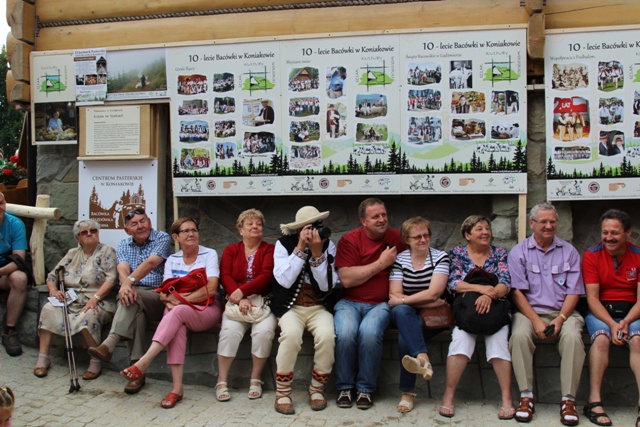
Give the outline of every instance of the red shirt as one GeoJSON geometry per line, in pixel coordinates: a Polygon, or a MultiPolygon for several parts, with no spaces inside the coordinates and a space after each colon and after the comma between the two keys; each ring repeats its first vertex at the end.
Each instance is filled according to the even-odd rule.
{"type": "Polygon", "coordinates": [[[254,258],[252,266],[253,278],[250,282],[246,282],[247,276],[247,261],[243,242],[239,242],[228,246],[223,250],[220,266],[220,281],[228,296],[240,287],[245,297],[255,294],[260,294],[265,295],[269,293],[274,283],[273,271],[274,263],[274,245],[263,241],[256,252],[254,258]]]}
{"type": "MultiPolygon", "coordinates": [[[[383,239],[375,241],[366,236],[364,229],[360,227],[345,234],[338,243],[336,257],[336,268],[367,265],[378,260],[379,256],[386,248],[388,243],[396,246],[398,253],[406,249],[406,245],[401,241],[399,230],[388,228],[383,239]]],[[[389,301],[389,267],[377,274],[361,285],[351,288],[343,288],[342,297],[350,301],[373,304],[389,301]]]]}
{"type": "Polygon", "coordinates": [[[600,243],[589,248],[584,254],[582,267],[585,286],[589,284],[599,284],[599,300],[604,301],[626,301],[635,303],[637,299],[638,281],[638,273],[640,269],[640,246],[627,242],[627,248],[623,256],[614,259],[607,251],[601,241],[600,243]]]}

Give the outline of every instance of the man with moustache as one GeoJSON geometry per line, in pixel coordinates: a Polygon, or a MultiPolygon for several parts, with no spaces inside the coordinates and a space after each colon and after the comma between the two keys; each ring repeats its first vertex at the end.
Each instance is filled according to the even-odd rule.
{"type": "Polygon", "coordinates": [[[358,210],[360,221],[362,226],[345,234],[339,241],[335,263],[342,286],[342,298],[335,306],[334,316],[336,339],[335,356],[336,387],[339,391],[336,403],[339,408],[348,408],[353,405],[354,393],[358,392],[355,398],[358,409],[368,409],[373,406],[372,394],[376,389],[379,370],[381,362],[384,331],[390,323],[389,290],[389,273],[398,253],[406,248],[400,237],[399,230],[389,228],[386,208],[382,200],[375,198],[368,198],[361,203],[358,210]]]}
{"type": "MultiPolygon", "coordinates": [[[[165,259],[171,254],[171,239],[166,232],[153,230],[150,220],[143,209],[136,209],[125,215],[125,232],[130,236],[120,241],[117,250],[117,268],[120,286],[117,308],[108,337],[97,347],[90,347],[88,351],[90,355],[105,362],[110,362],[115,346],[122,340],[127,340],[131,365],[144,355],[145,332],[147,320],[161,321],[165,307],[155,290],[163,281],[165,259]]],[[[145,383],[145,376],[125,385],[125,392],[129,394],[139,393],[145,383]]]]}
{"type": "Polygon", "coordinates": [[[521,395],[515,417],[518,422],[531,422],[535,409],[535,401],[533,393],[533,356],[536,347],[533,339],[549,342],[556,342],[561,358],[560,372],[562,399],[560,405],[561,423],[572,427],[580,423],[575,400],[585,357],[585,352],[581,334],[585,321],[575,309],[580,297],[585,292],[581,274],[579,253],[572,245],[556,236],[558,218],[556,208],[551,203],[540,203],[532,208],[529,215],[529,225],[534,234],[513,248],[508,255],[508,264],[512,282],[512,297],[517,310],[512,319],[512,333],[509,344],[512,355],[512,365],[521,395]]]}
{"type": "Polygon", "coordinates": [[[605,413],[601,399],[601,389],[603,378],[609,362],[609,351],[611,344],[618,346],[628,345],[630,353],[630,364],[640,391],[640,306],[638,302],[640,261],[640,247],[627,241],[631,234],[631,220],[628,213],[611,208],[600,217],[602,242],[591,247],[585,252],[582,264],[589,311],[585,318],[587,329],[592,340],[592,345],[589,352],[590,389],[588,403],[584,409],[585,415],[595,424],[603,426],[611,425],[611,420],[605,413]]]}

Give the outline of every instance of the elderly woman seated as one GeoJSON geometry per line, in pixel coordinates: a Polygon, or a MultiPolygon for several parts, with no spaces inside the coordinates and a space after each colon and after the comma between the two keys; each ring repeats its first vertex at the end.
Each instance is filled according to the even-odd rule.
{"type": "MultiPolygon", "coordinates": [[[[491,245],[492,234],[490,219],[479,215],[470,215],[461,225],[461,234],[467,240],[467,244],[455,247],[450,253],[450,269],[448,283],[450,291],[459,294],[474,292],[480,294],[475,301],[475,312],[482,316],[488,316],[490,311],[499,309],[492,302],[503,299],[510,290],[511,280],[507,265],[507,250],[491,245]],[[469,272],[480,270],[494,278],[497,284],[492,286],[470,283],[469,272]]],[[[460,318],[456,315],[456,325],[453,330],[451,343],[449,348],[446,366],[446,381],[445,390],[439,412],[443,417],[453,417],[455,413],[454,408],[454,394],[463,373],[474,351],[477,333],[466,330],[471,328],[459,325],[460,318]]],[[[511,393],[511,357],[508,344],[509,324],[503,323],[495,333],[484,334],[487,361],[493,366],[498,382],[501,394],[501,404],[498,414],[499,419],[512,419],[515,414],[511,393]]],[[[478,324],[484,324],[484,320],[478,320],[478,324]]],[[[484,328],[477,325],[479,330],[484,328]]]]}
{"type": "MultiPolygon", "coordinates": [[[[106,299],[114,286],[117,275],[116,268],[116,254],[113,248],[99,242],[99,224],[92,220],[80,220],[73,225],[73,233],[79,244],[77,248],[70,249],[47,277],[46,283],[51,297],[63,301],[64,297],[58,286],[57,273],[62,266],[64,270],[63,278],[66,289],[75,291],[78,298],[68,306],[69,312],[69,327],[71,335],[80,333],[87,346],[97,346],[103,325],[110,323],[116,308],[115,299],[106,299]]],[[[49,302],[43,306],[38,327],[40,340],[39,351],[34,373],[38,378],[47,376],[50,365],[49,351],[54,335],[64,336],[63,311],[49,302]]],[[[88,368],[81,377],[86,380],[96,379],[101,373],[101,361],[92,357],[88,368]]]]}

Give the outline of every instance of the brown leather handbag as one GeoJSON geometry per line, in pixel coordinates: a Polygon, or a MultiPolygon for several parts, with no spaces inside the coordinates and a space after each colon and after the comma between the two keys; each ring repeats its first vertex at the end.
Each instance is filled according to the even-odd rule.
{"type": "Polygon", "coordinates": [[[451,305],[443,299],[440,299],[441,303],[437,303],[437,305],[424,307],[420,309],[420,315],[422,318],[426,329],[432,330],[450,328],[455,325],[455,317],[451,305]]]}

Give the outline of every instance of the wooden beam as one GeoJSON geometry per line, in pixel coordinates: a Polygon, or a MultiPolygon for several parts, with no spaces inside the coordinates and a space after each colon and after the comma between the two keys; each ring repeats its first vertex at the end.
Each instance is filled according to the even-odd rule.
{"type": "Polygon", "coordinates": [[[8,25],[11,26],[12,24],[11,18],[11,14],[15,5],[16,4],[22,1],[23,0],[5,0],[6,2],[6,20],[8,25]]]}
{"type": "Polygon", "coordinates": [[[20,82],[16,82],[11,91],[8,97],[9,103],[30,103],[31,99],[30,94],[30,86],[28,83],[20,82]]]}
{"type": "Polygon", "coordinates": [[[545,37],[545,13],[534,13],[529,19],[527,35],[527,49],[528,55],[532,58],[539,59],[544,57],[545,37]]]}
{"type": "Polygon", "coordinates": [[[17,83],[18,82],[14,79],[13,74],[11,70],[8,70],[6,76],[5,80],[6,88],[6,96],[7,100],[10,100],[11,93],[14,87],[17,83]]]}
{"type": "Polygon", "coordinates": [[[13,47],[10,63],[13,76],[16,80],[29,83],[30,81],[30,61],[29,63],[30,54],[33,50],[33,46],[17,40],[13,47]]]}
{"type": "Polygon", "coordinates": [[[11,99],[12,93],[15,87],[18,83],[13,77],[12,71],[8,69],[5,80],[6,84],[6,96],[8,101],[11,106],[19,110],[28,111],[30,108],[30,103],[13,101],[11,99]]]}
{"type": "Polygon", "coordinates": [[[6,38],[6,42],[5,44],[7,55],[7,60],[10,64],[11,61],[11,57],[13,52],[13,47],[17,41],[11,32],[12,31],[8,31],[6,38]]]}
{"type": "Polygon", "coordinates": [[[26,2],[20,1],[15,4],[11,13],[10,21],[11,30],[15,38],[24,42],[31,44],[35,43],[36,20],[35,15],[35,6],[26,2]]]}
{"type": "Polygon", "coordinates": [[[543,10],[544,0],[525,0],[525,9],[530,16],[543,10]]]}
{"type": "Polygon", "coordinates": [[[529,18],[524,8],[512,0],[447,0],[439,2],[423,2],[301,10],[291,10],[191,17],[184,17],[72,26],[41,28],[36,43],[36,50],[77,49],[95,47],[130,46],[134,40],[137,45],[195,41],[200,41],[311,34],[368,31],[379,32],[407,29],[464,27],[490,25],[526,24],[529,18]],[[461,4],[474,5],[473,13],[460,14],[461,4]]]}
{"type": "Polygon", "coordinates": [[[605,0],[547,0],[546,5],[543,9],[546,16],[546,29],[553,29],[580,28],[631,25],[640,24],[640,1],[634,0],[617,0],[613,1],[605,0]]]}
{"type": "Polygon", "coordinates": [[[160,14],[181,13],[211,10],[238,9],[261,7],[272,7],[284,5],[313,4],[320,4],[324,2],[313,0],[218,0],[214,2],[207,0],[150,0],[146,1],[114,0],[106,2],[94,1],[60,0],[37,0],[37,13],[42,23],[54,22],[122,17],[123,16],[146,16],[160,14]]]}

